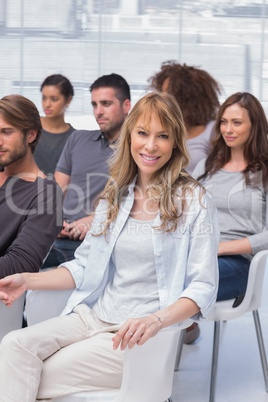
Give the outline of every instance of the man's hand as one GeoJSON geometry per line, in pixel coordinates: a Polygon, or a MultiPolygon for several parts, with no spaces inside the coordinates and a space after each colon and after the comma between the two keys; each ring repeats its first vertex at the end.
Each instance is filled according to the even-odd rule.
{"type": "Polygon", "coordinates": [[[6,306],[10,307],[14,301],[18,299],[22,294],[24,294],[27,289],[26,286],[26,279],[25,274],[15,274],[13,275],[7,276],[4,278],[0,280],[0,298],[1,302],[5,304],[6,306]]]}
{"type": "Polygon", "coordinates": [[[63,223],[63,228],[59,235],[58,234],[58,238],[64,238],[68,237],[69,239],[82,241],[85,237],[91,226],[93,219],[93,215],[91,215],[86,217],[70,223],[67,223],[65,220],[63,223]]]}

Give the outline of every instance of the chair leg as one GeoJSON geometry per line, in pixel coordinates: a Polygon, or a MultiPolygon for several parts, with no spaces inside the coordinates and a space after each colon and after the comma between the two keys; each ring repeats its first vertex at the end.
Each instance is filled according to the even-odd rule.
{"type": "Polygon", "coordinates": [[[217,372],[218,362],[219,345],[220,333],[220,326],[221,322],[219,321],[215,321],[214,324],[214,335],[213,344],[212,363],[211,372],[210,387],[210,391],[209,402],[214,402],[215,398],[215,389],[217,372]]]}
{"type": "Polygon", "coordinates": [[[264,344],[261,327],[258,310],[254,310],[256,311],[253,311],[253,315],[255,326],[257,337],[260,354],[263,372],[265,383],[266,388],[266,392],[268,392],[268,370],[266,354],[264,344]]]}
{"type": "Polygon", "coordinates": [[[184,343],[184,339],[186,331],[186,329],[182,329],[181,331],[179,340],[177,350],[175,365],[174,370],[176,373],[179,369],[179,367],[182,351],[182,350],[184,343]]]}

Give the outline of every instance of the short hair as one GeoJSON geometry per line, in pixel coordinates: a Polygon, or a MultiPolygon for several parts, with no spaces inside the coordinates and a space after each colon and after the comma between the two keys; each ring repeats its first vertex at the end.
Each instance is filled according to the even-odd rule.
{"type": "Polygon", "coordinates": [[[167,61],[162,63],[160,72],[157,73],[148,79],[150,86],[153,90],[162,91],[162,87],[165,80],[169,78],[168,92],[174,96],[180,107],[187,127],[192,127],[198,125],[207,125],[210,121],[215,120],[220,104],[218,97],[221,92],[220,84],[206,71],[194,66],[189,66],[185,64],[180,64],[174,61],[167,61]]]}
{"type": "Polygon", "coordinates": [[[49,85],[57,86],[59,89],[61,94],[67,99],[74,96],[74,90],[73,86],[69,80],[69,79],[64,76],[60,74],[54,74],[45,78],[40,87],[40,92],[42,92],[43,88],[46,86],[51,86],[49,85]]]}
{"type": "Polygon", "coordinates": [[[41,134],[42,129],[40,117],[38,110],[34,103],[28,99],[23,96],[19,95],[9,95],[0,99],[0,113],[4,120],[8,123],[22,132],[25,137],[30,130],[37,130],[37,134],[35,140],[31,143],[29,145],[33,154],[41,134]]]}
{"type": "Polygon", "coordinates": [[[126,100],[131,100],[130,89],[129,85],[125,79],[122,76],[115,73],[110,73],[112,74],[101,76],[90,85],[90,91],[91,93],[94,89],[98,89],[104,87],[109,87],[114,89],[115,91],[115,95],[120,102],[121,104],[126,100]]]}

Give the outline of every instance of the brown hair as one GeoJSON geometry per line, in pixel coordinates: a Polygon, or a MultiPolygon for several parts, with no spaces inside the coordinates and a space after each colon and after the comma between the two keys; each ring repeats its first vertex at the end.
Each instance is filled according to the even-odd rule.
{"type": "Polygon", "coordinates": [[[173,95],[177,101],[180,107],[187,127],[192,127],[198,125],[207,125],[211,120],[215,120],[218,109],[220,105],[218,97],[220,95],[221,91],[219,83],[208,73],[206,71],[196,67],[177,63],[174,61],[167,61],[161,64],[161,70],[153,76],[148,79],[151,89],[159,91],[162,91],[163,84],[166,79],[169,78],[168,90],[166,91],[173,95]]]}
{"type": "Polygon", "coordinates": [[[224,112],[227,108],[235,104],[247,110],[252,127],[251,130],[250,135],[244,149],[244,157],[247,163],[247,166],[244,172],[246,185],[250,183],[249,172],[253,172],[262,171],[263,183],[268,183],[268,124],[266,116],[262,106],[258,99],[250,93],[244,92],[238,92],[227,98],[220,108],[218,114],[215,127],[217,135],[213,141],[213,147],[205,163],[205,172],[199,179],[203,178],[209,174],[211,176],[226,164],[230,160],[231,154],[230,147],[227,146],[220,132],[221,119],[224,112]]]}
{"type": "Polygon", "coordinates": [[[29,130],[36,130],[37,134],[35,140],[31,143],[29,145],[33,154],[41,134],[42,129],[39,112],[33,102],[26,98],[20,95],[9,95],[0,99],[0,113],[7,122],[11,125],[22,131],[25,137],[29,130]]]}

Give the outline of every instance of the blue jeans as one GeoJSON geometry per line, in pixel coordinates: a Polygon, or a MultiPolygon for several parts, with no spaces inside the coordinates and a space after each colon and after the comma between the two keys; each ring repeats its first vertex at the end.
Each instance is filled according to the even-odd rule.
{"type": "Polygon", "coordinates": [[[247,284],[250,261],[246,258],[240,255],[234,255],[230,256],[218,256],[219,272],[219,286],[218,290],[217,301],[232,299],[244,294],[246,290],[247,284]]]}
{"type": "Polygon", "coordinates": [[[68,239],[57,239],[53,244],[51,249],[41,269],[57,266],[67,261],[74,259],[74,253],[76,249],[81,243],[81,241],[76,241],[68,239]]]}

